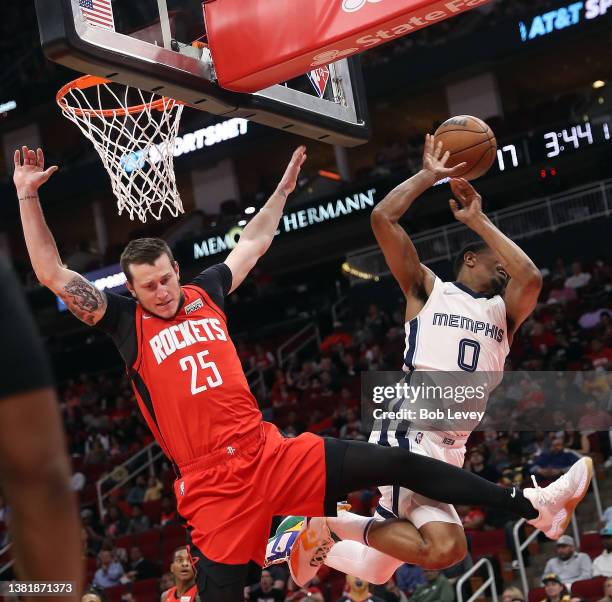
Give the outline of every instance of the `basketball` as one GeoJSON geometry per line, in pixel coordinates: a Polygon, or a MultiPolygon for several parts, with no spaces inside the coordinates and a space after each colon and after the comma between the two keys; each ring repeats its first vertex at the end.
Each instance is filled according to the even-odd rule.
{"type": "Polygon", "coordinates": [[[458,174],[457,177],[462,177],[468,180],[474,180],[485,174],[491,167],[496,157],[497,145],[494,133],[486,123],[477,117],[464,115],[454,117],[443,123],[434,134],[436,143],[442,141],[443,151],[450,151],[450,157],[447,163],[447,167],[453,167],[463,162],[467,163],[465,170],[458,174]]]}

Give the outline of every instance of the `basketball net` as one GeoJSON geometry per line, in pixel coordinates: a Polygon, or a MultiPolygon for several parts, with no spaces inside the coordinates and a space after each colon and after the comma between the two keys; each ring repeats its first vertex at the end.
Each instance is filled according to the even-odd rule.
{"type": "Polygon", "coordinates": [[[159,220],[165,208],[175,217],[184,211],[176,183],[173,163],[175,143],[183,107],[181,102],[93,76],[84,76],[64,86],[58,93],[56,99],[65,117],[71,120],[94,145],[111,180],[113,191],[117,199],[119,216],[125,210],[133,221],[136,216],[144,223],[149,215],[159,220]]]}

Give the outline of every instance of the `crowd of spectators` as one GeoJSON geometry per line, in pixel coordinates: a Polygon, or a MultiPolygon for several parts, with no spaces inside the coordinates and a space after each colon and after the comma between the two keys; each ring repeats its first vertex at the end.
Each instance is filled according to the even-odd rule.
{"type": "MultiPolygon", "coordinates": [[[[561,408],[552,412],[549,429],[528,433],[489,429],[473,434],[464,467],[485,478],[507,485],[525,486],[534,474],[541,484],[562,474],[582,454],[586,453],[605,463],[610,457],[608,431],[612,406],[612,308],[612,265],[602,260],[586,266],[559,261],[549,270],[544,270],[545,285],[538,308],[517,334],[506,369],[511,372],[553,371],[558,382],[555,395],[580,409],[580,419],[573,419],[561,408]]],[[[73,485],[81,494],[83,547],[92,584],[102,589],[160,577],[168,560],[138,547],[136,538],[159,532],[158,543],[171,534],[177,544],[183,537],[172,495],[173,472],[163,457],[126,482],[129,472],[139,468],[144,459],[131,460],[127,467],[116,467],[153,441],[141,417],[126,377],[121,372],[98,375],[83,375],[65,384],[61,391],[61,406],[74,468],[73,485]],[[101,491],[107,493],[103,517],[99,517],[95,483],[104,474],[110,475],[101,491]]],[[[282,367],[264,340],[252,345],[244,341],[238,347],[245,370],[256,369],[268,384],[266,397],[260,400],[265,419],[275,422],[288,438],[306,431],[352,439],[366,439],[359,413],[361,371],[399,369],[404,345],[404,318],[402,305],[383,307],[384,303],[372,303],[363,309],[356,307],[322,339],[319,352],[292,356],[282,367]]],[[[433,585],[455,578],[451,575],[424,573],[417,567],[403,566],[384,590],[374,594],[393,601],[410,595],[421,602],[430,602],[433,585]]],[[[514,518],[475,507],[456,508],[468,533],[511,528],[514,518]]],[[[547,404],[545,393],[527,378],[520,385],[503,391],[525,412],[547,404]]],[[[269,587],[268,576],[250,591],[250,599],[299,599],[307,594],[295,590],[282,570],[271,576],[274,588],[283,592],[262,598],[269,587]]],[[[570,537],[559,544],[557,558],[551,560],[545,572],[558,574],[564,584],[572,581],[562,569],[577,557],[570,537]]],[[[353,492],[349,500],[355,511],[370,515],[378,500],[377,490],[353,492]]],[[[604,551],[594,564],[599,574],[610,576],[608,549],[612,549],[612,532],[608,526],[602,539],[604,551]]],[[[0,538],[10,512],[0,495],[0,538]]],[[[325,596],[329,596],[329,588],[314,584],[325,596]]],[[[578,554],[581,566],[594,568],[578,554]]],[[[313,589],[308,597],[320,595],[313,589]]]]}

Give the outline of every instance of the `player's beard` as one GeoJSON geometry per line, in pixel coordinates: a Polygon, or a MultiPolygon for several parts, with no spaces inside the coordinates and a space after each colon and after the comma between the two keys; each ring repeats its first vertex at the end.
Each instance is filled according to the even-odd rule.
{"type": "Polygon", "coordinates": [[[498,295],[503,295],[508,281],[499,274],[491,278],[490,288],[493,296],[498,295]]]}

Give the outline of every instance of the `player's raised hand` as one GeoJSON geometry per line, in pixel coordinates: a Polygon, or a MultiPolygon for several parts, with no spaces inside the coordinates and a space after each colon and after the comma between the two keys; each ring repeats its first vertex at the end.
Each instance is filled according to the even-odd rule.
{"type": "Polygon", "coordinates": [[[456,219],[461,222],[469,226],[475,220],[482,216],[482,200],[481,196],[465,178],[453,178],[450,182],[451,189],[457,200],[453,199],[449,199],[449,205],[456,219]]]}
{"type": "Polygon", "coordinates": [[[287,196],[294,191],[297,183],[297,179],[300,173],[301,168],[307,157],[306,152],[306,147],[302,145],[295,150],[283,176],[278,186],[277,191],[287,196]]]}
{"type": "Polygon", "coordinates": [[[437,180],[455,176],[467,167],[465,162],[459,164],[451,168],[447,168],[446,165],[450,156],[449,152],[442,153],[442,143],[435,143],[435,139],[433,135],[427,134],[425,140],[423,158],[423,170],[430,172],[437,180]]]}
{"type": "Polygon", "coordinates": [[[38,148],[36,152],[24,145],[21,150],[16,150],[14,154],[14,160],[15,168],[13,180],[17,190],[20,192],[36,192],[40,186],[46,182],[59,168],[53,165],[46,170],[44,168],[44,155],[42,149],[38,148]]]}

